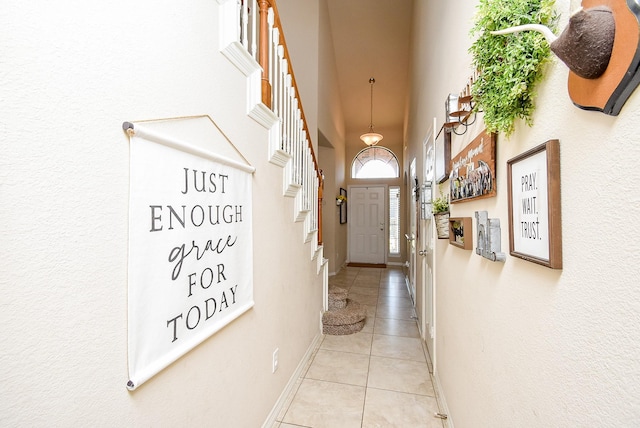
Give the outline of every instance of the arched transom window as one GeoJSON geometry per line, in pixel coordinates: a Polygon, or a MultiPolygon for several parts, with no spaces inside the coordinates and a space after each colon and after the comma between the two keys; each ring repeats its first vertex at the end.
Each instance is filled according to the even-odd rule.
{"type": "Polygon", "coordinates": [[[352,163],[351,173],[351,177],[360,179],[367,178],[397,178],[399,175],[399,165],[396,156],[388,148],[376,146],[372,146],[363,149],[356,155],[352,163]]]}

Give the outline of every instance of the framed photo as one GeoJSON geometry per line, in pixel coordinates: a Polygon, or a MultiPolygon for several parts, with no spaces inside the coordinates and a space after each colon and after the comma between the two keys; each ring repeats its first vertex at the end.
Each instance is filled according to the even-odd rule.
{"type": "Polygon", "coordinates": [[[430,220],[432,217],[432,193],[431,182],[427,182],[422,185],[422,190],[420,196],[421,199],[420,203],[421,207],[420,214],[422,220],[430,220]]]}
{"type": "Polygon", "coordinates": [[[340,191],[340,195],[345,197],[345,199],[343,203],[339,206],[339,214],[340,214],[339,218],[340,224],[344,224],[347,223],[347,199],[346,201],[347,194],[347,190],[343,188],[340,188],[339,193],[340,191]]]}
{"type": "Polygon", "coordinates": [[[507,161],[509,220],[509,235],[510,255],[554,269],[562,269],[561,199],[560,194],[560,164],[558,139],[549,141],[507,161]]]}
{"type": "Polygon", "coordinates": [[[451,133],[444,130],[442,127],[435,141],[436,148],[435,153],[435,181],[439,184],[449,179],[451,154],[451,133]]]}
{"type": "Polygon", "coordinates": [[[457,217],[455,218],[449,218],[449,243],[452,245],[465,250],[472,250],[473,245],[472,217],[457,217]]]}
{"type": "Polygon", "coordinates": [[[450,186],[450,203],[464,202],[475,199],[492,197],[496,197],[496,134],[488,134],[485,129],[459,153],[451,159],[450,186]]]}
{"type": "Polygon", "coordinates": [[[434,164],[435,152],[434,147],[431,142],[428,146],[426,156],[424,168],[425,168],[425,182],[431,183],[433,179],[434,175],[434,171],[435,163],[434,164]]]}

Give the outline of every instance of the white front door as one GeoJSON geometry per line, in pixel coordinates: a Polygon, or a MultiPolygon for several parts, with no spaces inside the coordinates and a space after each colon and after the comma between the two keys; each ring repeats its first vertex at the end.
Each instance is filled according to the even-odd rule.
{"type": "Polygon", "coordinates": [[[349,218],[349,261],[355,263],[382,264],[386,262],[386,247],[385,186],[354,187],[350,185],[348,198],[349,218]]]}

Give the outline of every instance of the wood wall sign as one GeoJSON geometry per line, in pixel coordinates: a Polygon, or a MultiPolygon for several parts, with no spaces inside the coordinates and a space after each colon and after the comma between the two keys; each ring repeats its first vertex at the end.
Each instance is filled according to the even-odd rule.
{"type": "Polygon", "coordinates": [[[484,129],[476,138],[451,160],[450,187],[450,203],[462,202],[473,199],[492,197],[496,196],[496,186],[495,182],[496,176],[495,160],[496,146],[496,134],[488,134],[484,129]]]}
{"type": "Polygon", "coordinates": [[[562,248],[559,146],[558,140],[551,140],[507,161],[508,179],[509,235],[510,255],[555,269],[562,269],[562,248]]]}

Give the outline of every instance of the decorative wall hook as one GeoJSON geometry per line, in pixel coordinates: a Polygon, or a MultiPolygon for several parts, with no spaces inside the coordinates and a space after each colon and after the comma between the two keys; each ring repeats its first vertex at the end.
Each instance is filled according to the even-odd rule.
{"type": "Polygon", "coordinates": [[[505,253],[501,252],[501,234],[500,219],[489,219],[487,211],[476,211],[475,214],[476,219],[477,241],[476,254],[480,255],[492,261],[504,262],[507,259],[505,253]]]}
{"type": "Polygon", "coordinates": [[[575,105],[583,109],[600,111],[610,115],[617,115],[628,98],[640,82],[640,5],[634,0],[582,0],[583,9],[571,16],[569,23],[560,36],[556,37],[547,27],[535,24],[514,27],[490,33],[497,35],[506,34],[526,30],[540,31],[549,42],[551,50],[570,68],[568,84],[569,94],[575,105]]]}
{"type": "Polygon", "coordinates": [[[474,82],[478,77],[477,70],[468,80],[466,86],[458,95],[450,93],[445,101],[445,122],[443,125],[444,132],[452,132],[457,135],[462,135],[466,132],[467,128],[475,122],[476,117],[475,104],[471,92],[471,88],[474,82]],[[461,132],[457,131],[459,127],[463,128],[461,132]]]}

